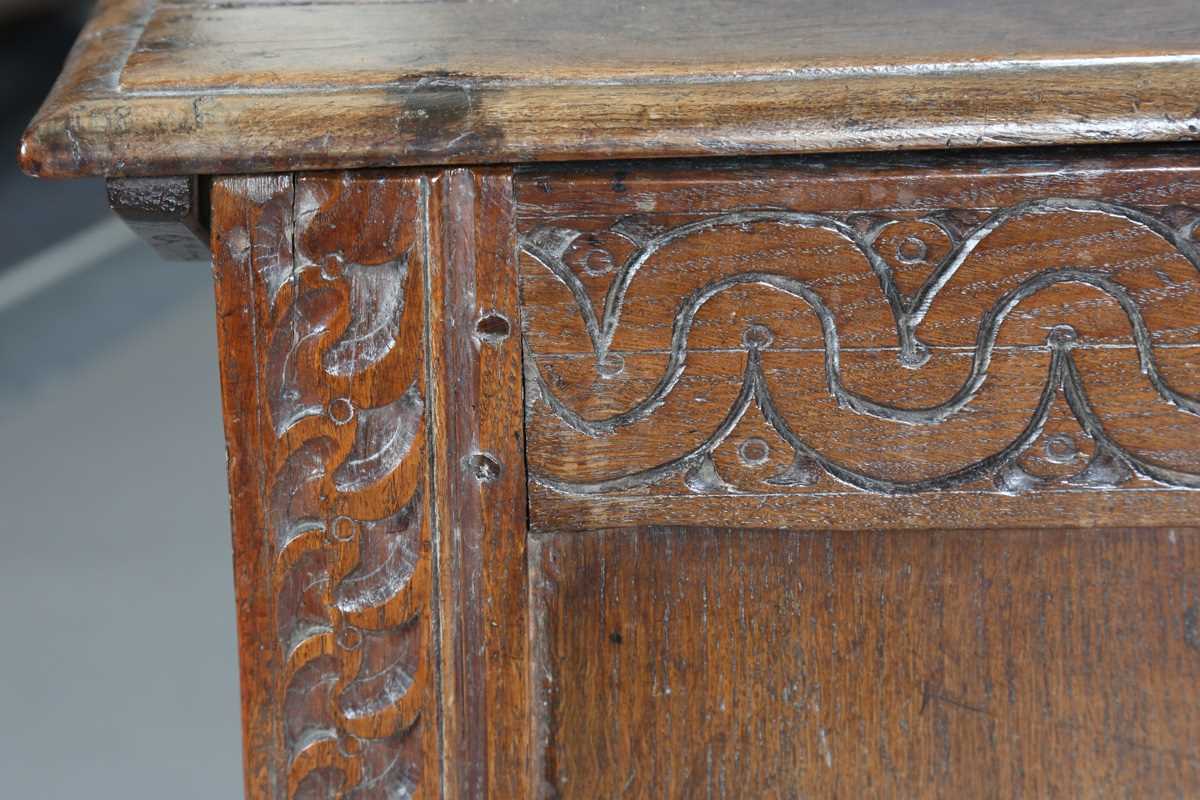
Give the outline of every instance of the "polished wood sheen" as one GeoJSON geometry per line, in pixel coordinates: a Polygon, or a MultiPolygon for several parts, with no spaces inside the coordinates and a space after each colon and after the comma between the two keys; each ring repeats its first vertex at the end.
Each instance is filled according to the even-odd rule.
{"type": "Polygon", "coordinates": [[[48,176],[256,172],[323,168],[696,155],[722,155],[1200,139],[1200,26],[1192,0],[1161,0],[1137,6],[1118,0],[1029,0],[893,3],[886,0],[789,0],[523,1],[519,3],[406,2],[399,0],[308,3],[103,0],[58,85],[22,142],[21,162],[29,173],[48,176]]]}
{"type": "Polygon", "coordinates": [[[738,525],[815,528],[1046,525],[1179,524],[1196,518],[1200,508],[1200,161],[1190,149],[1124,152],[1063,151],[1015,156],[963,155],[904,160],[870,157],[785,161],[527,169],[518,184],[522,295],[528,363],[527,404],[531,523],[538,531],[650,524],[738,525]]]}
{"type": "Polygon", "coordinates": [[[1198,313],[1195,252],[1200,167],[1190,148],[737,161],[327,173],[217,179],[213,187],[213,237],[234,522],[248,798],[544,797],[1189,795],[1198,789],[1196,674],[1200,669],[1196,529],[1064,532],[1066,527],[1195,519],[1196,488],[1188,483],[1200,444],[1192,417],[1198,313]],[[946,418],[898,422],[880,409],[925,408],[961,384],[995,305],[1005,308],[985,382],[946,418]],[[824,437],[807,461],[786,450],[766,393],[753,397],[725,438],[704,443],[757,373],[760,368],[788,419],[814,420],[803,435],[824,437]],[[690,462],[667,476],[598,494],[564,484],[599,472],[632,475],[682,452],[690,462]],[[667,372],[674,352],[684,357],[668,399],[646,405],[646,419],[605,429],[602,413],[624,413],[667,372]],[[958,485],[896,490],[976,463],[1024,429],[1025,446],[958,485]],[[830,333],[836,333],[841,358],[848,411],[827,410],[830,333]],[[711,528],[716,522],[782,528],[919,527],[917,532],[838,533],[711,528]],[[1051,531],[935,531],[945,520],[985,529],[1014,519],[1051,531]],[[868,454],[855,475],[820,460],[834,452],[868,454]],[[624,302],[607,301],[630,263],[638,266],[624,302]],[[704,299],[697,313],[680,318],[681,298],[704,299]],[[661,521],[690,527],[607,529],[661,521]],[[605,324],[601,312],[618,308],[621,328],[605,324]]]}

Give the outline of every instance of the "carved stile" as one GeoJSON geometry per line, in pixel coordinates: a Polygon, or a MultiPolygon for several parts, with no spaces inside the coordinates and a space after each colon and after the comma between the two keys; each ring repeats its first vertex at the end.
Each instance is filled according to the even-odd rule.
{"type": "Polygon", "coordinates": [[[527,592],[520,338],[508,326],[518,317],[511,175],[461,170],[438,175],[392,172],[221,179],[214,184],[215,262],[233,505],[249,797],[365,800],[424,797],[524,796],[530,757],[522,738],[531,714],[524,679],[527,592]]]}
{"type": "Polygon", "coordinates": [[[427,182],[422,177],[347,175],[280,177],[219,180],[213,197],[220,220],[216,270],[224,346],[239,356],[224,366],[224,382],[231,425],[246,431],[245,416],[256,413],[257,442],[231,438],[231,485],[235,494],[258,491],[262,528],[237,525],[241,617],[248,715],[269,715],[272,741],[248,741],[250,797],[379,799],[439,795],[429,458],[425,298],[427,275],[424,222],[427,182]],[[247,619],[267,623],[251,632],[247,619]]]}

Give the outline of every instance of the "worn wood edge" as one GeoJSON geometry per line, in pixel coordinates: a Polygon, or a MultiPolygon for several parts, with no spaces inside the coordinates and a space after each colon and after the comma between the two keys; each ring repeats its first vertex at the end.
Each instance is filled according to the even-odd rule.
{"type": "Polygon", "coordinates": [[[73,161],[83,156],[82,145],[75,138],[74,130],[57,120],[61,110],[83,106],[92,98],[106,98],[111,105],[116,95],[120,71],[139,39],[155,8],[156,0],[98,0],[87,22],[66,58],[62,71],[19,143],[19,164],[27,174],[37,177],[61,177],[119,175],[123,171],[116,169],[62,174],[42,173],[38,167],[44,159],[56,160],[64,158],[73,161]],[[45,153],[38,149],[43,136],[37,134],[48,126],[57,130],[56,147],[65,147],[69,155],[45,153]]]}
{"type": "MultiPolygon", "coordinates": [[[[1200,140],[1200,103],[1182,87],[1200,86],[1200,63],[1185,59],[1144,64],[1120,62],[1024,67],[997,79],[995,70],[883,73],[866,76],[731,78],[702,84],[673,80],[523,84],[459,79],[430,88],[407,84],[329,91],[305,87],[258,92],[137,94],[80,83],[94,61],[90,41],[125,41],[138,23],[114,24],[106,12],[92,21],[56,88],[21,140],[20,164],[28,174],[39,177],[196,174],[638,158],[724,156],[1089,144],[1122,144],[1200,140]],[[974,98],[995,94],[998,81],[1008,80],[1008,90],[997,103],[984,106],[974,98]]],[[[115,0],[114,5],[140,9],[144,0],[115,0]]]]}
{"type": "MultiPolygon", "coordinates": [[[[1009,496],[989,494],[987,519],[981,519],[974,505],[978,495],[956,492],[905,497],[818,493],[768,496],[650,496],[643,498],[573,498],[556,495],[551,503],[538,501],[548,490],[531,485],[530,533],[577,532],[652,525],[759,528],[764,506],[774,500],[778,502],[768,515],[774,528],[802,530],[915,530],[933,527],[962,529],[1033,528],[1044,526],[1046,518],[1063,518],[1055,506],[1062,498],[1079,492],[1044,492],[1009,496]]],[[[1087,492],[1092,502],[1085,508],[1071,506],[1072,523],[1054,525],[1058,528],[1089,528],[1114,525],[1115,521],[1131,521],[1142,527],[1190,525],[1200,516],[1200,496],[1188,490],[1149,489],[1107,493],[1087,492]]]]}
{"type": "Polygon", "coordinates": [[[245,796],[253,800],[275,796],[277,776],[273,775],[269,755],[275,732],[271,720],[271,704],[263,700],[271,694],[270,668],[258,669],[259,647],[273,636],[269,611],[271,586],[256,579],[270,553],[266,537],[238,536],[239,531],[267,530],[262,488],[267,478],[258,459],[242,456],[256,450],[263,436],[262,401],[253,361],[252,345],[257,332],[250,269],[240,270],[221,234],[255,218],[260,207],[248,199],[252,196],[271,197],[273,187],[290,200],[295,188],[291,175],[256,178],[230,177],[216,181],[213,188],[214,234],[213,251],[217,254],[212,267],[216,299],[218,346],[228,359],[220,373],[224,424],[228,455],[228,483],[230,492],[234,574],[239,610],[237,617],[245,796]],[[264,184],[256,189],[250,187],[251,180],[264,184]]]}
{"type": "MultiPolygon", "coordinates": [[[[638,189],[631,177],[658,182],[686,180],[692,184],[733,183],[787,173],[789,180],[894,179],[911,180],[917,170],[922,181],[934,178],[977,179],[1070,175],[1102,177],[1112,173],[1166,170],[1183,174],[1200,171],[1195,148],[1189,141],[1097,146],[1077,145],[1027,147],[1015,146],[998,149],[940,148],[904,152],[882,151],[732,157],[637,159],[612,159],[601,161],[530,163],[516,165],[518,215],[525,220],[545,203],[542,181],[602,181],[611,186],[615,176],[630,192],[638,189]]],[[[602,205],[598,208],[570,208],[570,214],[577,217],[609,216],[613,209],[602,205]]],[[[696,208],[696,212],[711,212],[716,206],[696,208]]]]}

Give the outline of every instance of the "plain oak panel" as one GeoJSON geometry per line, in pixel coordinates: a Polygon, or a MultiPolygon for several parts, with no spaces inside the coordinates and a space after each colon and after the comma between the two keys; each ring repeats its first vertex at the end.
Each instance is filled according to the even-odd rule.
{"type": "Polygon", "coordinates": [[[540,699],[541,772],[548,797],[1183,797],[1200,793],[1200,698],[1200,532],[1193,530],[798,533],[695,528],[630,530],[534,536],[531,552],[535,615],[535,689],[540,699]]]}

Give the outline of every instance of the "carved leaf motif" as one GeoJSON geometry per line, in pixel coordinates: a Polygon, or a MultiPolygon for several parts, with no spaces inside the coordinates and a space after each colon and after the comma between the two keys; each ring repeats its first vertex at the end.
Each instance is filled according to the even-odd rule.
{"type": "Polygon", "coordinates": [[[337,729],[333,715],[332,694],[338,679],[338,665],[332,657],[326,656],[311,662],[299,670],[287,688],[284,703],[285,741],[290,758],[294,759],[297,755],[318,742],[337,737],[337,729]]]}
{"type": "Polygon", "coordinates": [[[769,485],[799,487],[812,486],[820,480],[821,470],[816,461],[797,452],[791,464],[778,474],[766,480],[769,485]]]}
{"type": "Polygon", "coordinates": [[[300,557],[284,576],[278,593],[277,612],[278,637],[285,656],[289,657],[303,641],[332,630],[324,604],[324,593],[330,581],[329,558],[325,550],[311,550],[300,557]]]}
{"type": "Polygon", "coordinates": [[[293,263],[292,243],[294,230],[291,209],[285,205],[272,203],[264,206],[262,215],[256,228],[253,247],[251,253],[255,270],[266,287],[270,308],[274,308],[282,287],[298,274],[293,263]]]}
{"type": "Polygon", "coordinates": [[[413,685],[419,646],[419,631],[417,625],[412,624],[378,632],[362,631],[362,660],[358,674],[337,697],[339,712],[350,720],[363,720],[386,712],[398,703],[413,685]]]}
{"type": "Polygon", "coordinates": [[[334,768],[320,768],[312,771],[302,780],[293,796],[295,800],[327,800],[338,797],[342,787],[345,782],[345,777],[341,770],[334,768]]]}
{"type": "MultiPolygon", "coordinates": [[[[296,183],[293,209],[295,232],[298,241],[302,241],[313,222],[319,215],[330,199],[330,190],[323,182],[302,179],[296,183]]],[[[301,244],[297,247],[296,260],[306,268],[315,264],[305,251],[305,247],[301,244]]]]}
{"type": "Polygon", "coordinates": [[[320,495],[320,484],[325,476],[327,462],[335,450],[335,443],[329,438],[323,437],[306,442],[291,454],[275,478],[270,504],[270,521],[280,553],[299,536],[310,530],[324,530],[325,526],[320,495]]]}
{"type": "Polygon", "coordinates": [[[734,488],[726,483],[719,473],[711,455],[704,455],[694,466],[686,472],[684,479],[685,484],[690,491],[700,494],[730,493],[734,488]]]}
{"type": "Polygon", "coordinates": [[[1004,464],[997,473],[994,481],[997,488],[1001,493],[1015,495],[1026,493],[1035,490],[1043,485],[1044,481],[1029,473],[1013,460],[1004,464]]]}
{"type": "MultiPolygon", "coordinates": [[[[347,800],[407,800],[416,796],[417,783],[413,776],[412,770],[406,759],[395,753],[383,766],[380,772],[364,774],[358,786],[346,795],[347,800]]],[[[385,756],[390,754],[384,751],[385,756]]]]}
{"type": "Polygon", "coordinates": [[[341,492],[359,491],[386,478],[406,457],[420,431],[423,420],[424,404],[418,384],[415,380],[407,391],[392,404],[372,409],[362,409],[357,412],[358,426],[353,447],[346,459],[336,470],[334,478],[337,489],[341,492]]]}
{"type": "Polygon", "coordinates": [[[524,248],[531,253],[548,256],[554,260],[560,260],[572,243],[582,235],[580,231],[568,228],[552,227],[541,227],[532,231],[525,236],[522,243],[524,248]]]}
{"type": "Polygon", "coordinates": [[[418,738],[411,729],[387,738],[365,742],[360,761],[362,772],[358,785],[346,795],[347,800],[405,800],[416,796],[420,780],[416,746],[418,738]]]}
{"type": "Polygon", "coordinates": [[[371,608],[382,606],[392,599],[407,585],[413,574],[419,555],[419,537],[421,522],[421,492],[417,491],[410,501],[400,512],[384,520],[360,523],[359,543],[360,563],[335,587],[334,598],[335,606],[344,613],[355,613],[371,608]]]}
{"type": "Polygon", "coordinates": [[[268,355],[268,382],[271,416],[276,435],[281,436],[301,419],[323,413],[325,404],[320,382],[312,374],[304,375],[306,365],[317,366],[317,349],[322,334],[326,332],[336,313],[338,297],[336,291],[328,288],[308,290],[299,296],[285,321],[272,334],[268,355]]]}
{"type": "Polygon", "coordinates": [[[331,375],[348,376],[383,359],[395,346],[405,305],[405,292],[409,270],[410,250],[401,259],[376,266],[346,264],[344,268],[345,279],[349,285],[349,305],[350,321],[345,331],[326,353],[324,359],[324,367],[331,375]]]}
{"type": "Polygon", "coordinates": [[[1083,471],[1067,480],[1069,484],[1082,487],[1093,488],[1115,488],[1127,482],[1133,478],[1134,474],[1121,458],[1116,455],[1111,448],[1101,447],[1096,452],[1083,471]]]}
{"type": "Polygon", "coordinates": [[[264,638],[245,655],[271,683],[262,708],[264,730],[271,731],[265,783],[253,791],[302,800],[388,800],[416,795],[422,773],[436,757],[437,714],[423,706],[433,695],[418,684],[426,674],[431,571],[419,560],[429,555],[422,379],[393,382],[392,375],[424,375],[419,333],[426,323],[406,291],[424,289],[424,271],[410,269],[411,248],[423,247],[420,210],[427,179],[408,176],[379,178],[349,173],[274,180],[271,195],[246,198],[258,217],[254,228],[232,229],[219,256],[238,268],[236,276],[253,294],[252,303],[239,296],[226,311],[253,321],[253,359],[238,365],[265,407],[262,432],[233,452],[238,459],[256,459],[267,473],[265,486],[244,487],[263,494],[263,530],[244,533],[267,538],[260,559],[247,560],[255,599],[241,613],[268,617],[264,638]],[[381,361],[387,374],[362,375],[381,361]],[[377,493],[349,498],[341,495],[364,490],[377,493]],[[259,591],[269,594],[268,603],[256,605],[259,591]]]}

